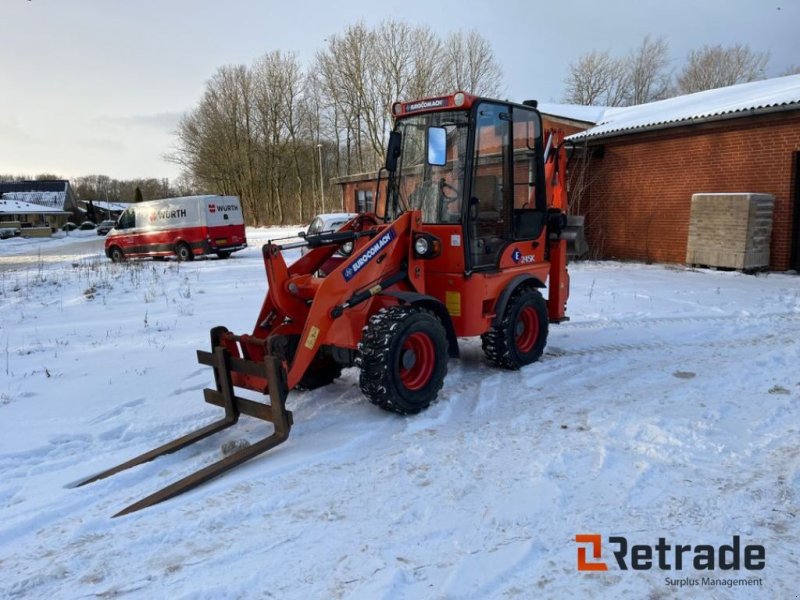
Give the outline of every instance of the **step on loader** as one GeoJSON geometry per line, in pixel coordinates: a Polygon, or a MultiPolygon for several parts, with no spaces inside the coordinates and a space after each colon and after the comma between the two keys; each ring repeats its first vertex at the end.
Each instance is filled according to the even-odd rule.
{"type": "Polygon", "coordinates": [[[269,287],[252,333],[237,335],[220,326],[211,331],[211,351],[197,351],[198,361],[213,368],[215,388],[204,390],[205,401],[225,409],[223,417],[207,426],[80,482],[84,485],[180,449],[235,424],[242,413],[271,423],[274,433],[123,509],[116,516],[133,512],[178,495],[287,440],[293,421],[285,401],[290,390],[316,388],[334,382],[344,367],[359,366],[361,390],[369,401],[384,409],[409,416],[424,410],[436,399],[446,377],[448,357],[458,357],[458,338],[480,336],[487,362],[500,368],[516,369],[540,359],[546,344],[549,324],[564,321],[569,290],[566,242],[561,235],[567,225],[566,154],[561,131],[544,131],[535,100],[519,104],[481,98],[460,92],[452,95],[393,104],[394,127],[389,136],[386,163],[378,175],[375,212],[358,214],[338,230],[306,235],[301,241],[273,240],[262,247],[269,287]],[[337,267],[322,276],[319,269],[336,253],[347,255],[337,267]],[[302,246],[309,250],[292,264],[287,264],[282,253],[302,246]],[[236,387],[264,394],[263,403],[238,396],[236,387]],[[547,300],[540,292],[547,286],[547,300]]]}

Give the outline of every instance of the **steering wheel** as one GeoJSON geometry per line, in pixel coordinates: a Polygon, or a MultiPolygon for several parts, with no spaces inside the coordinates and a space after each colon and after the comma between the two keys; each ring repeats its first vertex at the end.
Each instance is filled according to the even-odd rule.
{"type": "Polygon", "coordinates": [[[439,192],[442,198],[446,200],[448,204],[457,201],[460,197],[460,191],[455,187],[449,184],[445,179],[446,178],[441,178],[438,184],[439,192]]]}

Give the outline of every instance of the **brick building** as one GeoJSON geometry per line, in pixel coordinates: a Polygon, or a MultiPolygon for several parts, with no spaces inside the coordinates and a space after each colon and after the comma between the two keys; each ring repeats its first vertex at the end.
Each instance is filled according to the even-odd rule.
{"type": "Polygon", "coordinates": [[[691,199],[694,193],[750,192],[771,194],[775,199],[770,258],[772,270],[800,269],[800,207],[798,177],[800,170],[800,74],[702,92],[640,106],[607,109],[596,126],[570,137],[576,144],[588,146],[585,170],[586,194],[574,197],[586,219],[586,233],[594,256],[682,264],[686,259],[691,199]]]}

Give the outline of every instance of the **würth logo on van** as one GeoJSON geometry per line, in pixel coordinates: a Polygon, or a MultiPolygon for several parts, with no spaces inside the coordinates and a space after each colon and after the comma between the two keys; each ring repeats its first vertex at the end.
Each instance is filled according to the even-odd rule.
{"type": "Polygon", "coordinates": [[[149,220],[151,223],[159,220],[164,220],[184,218],[188,215],[186,209],[161,209],[163,210],[151,211],[149,215],[149,220]]]}
{"type": "Polygon", "coordinates": [[[235,204],[222,205],[210,204],[208,206],[209,213],[215,214],[218,211],[224,213],[231,212],[235,212],[239,211],[239,206],[235,204]]]}

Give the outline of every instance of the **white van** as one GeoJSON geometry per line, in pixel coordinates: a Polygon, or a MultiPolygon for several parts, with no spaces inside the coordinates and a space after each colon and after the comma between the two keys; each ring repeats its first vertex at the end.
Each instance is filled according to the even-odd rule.
{"type": "Polygon", "coordinates": [[[108,234],[105,241],[106,255],[115,263],[133,257],[158,257],[175,256],[182,261],[192,260],[196,256],[215,254],[221,258],[228,258],[232,252],[247,247],[243,214],[238,197],[206,195],[163,199],[132,204],[119,218],[115,226],[108,234]]]}

